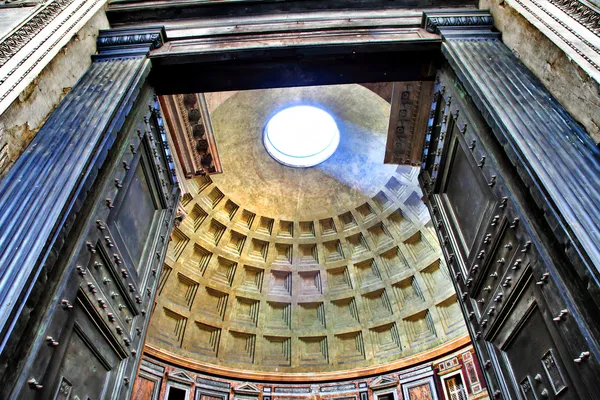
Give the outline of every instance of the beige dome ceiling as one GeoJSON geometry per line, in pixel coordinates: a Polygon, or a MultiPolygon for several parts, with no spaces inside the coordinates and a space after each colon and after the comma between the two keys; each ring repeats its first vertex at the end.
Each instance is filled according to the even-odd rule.
{"type": "Polygon", "coordinates": [[[232,95],[215,108],[211,115],[224,174],[193,180],[194,196],[184,199],[187,216],[173,234],[147,341],[150,348],[213,371],[238,370],[288,374],[345,371],[389,364],[437,349],[467,333],[425,206],[417,182],[418,169],[382,164],[390,105],[368,89],[355,85],[246,91],[232,95]],[[342,136],[339,148],[330,159],[313,168],[300,169],[283,166],[269,156],[262,145],[262,131],[270,115],[291,104],[312,104],[328,110],[335,118],[342,136]]]}
{"type": "Polygon", "coordinates": [[[215,184],[236,202],[261,213],[291,219],[312,219],[324,217],[344,211],[376,195],[395,173],[396,166],[383,164],[390,104],[374,93],[358,84],[321,87],[292,88],[239,92],[219,106],[211,115],[222,166],[225,173],[212,177],[215,184]],[[263,130],[270,116],[290,105],[314,105],[326,110],[333,116],[340,131],[340,144],[335,153],[326,161],[312,168],[290,168],[275,161],[265,150],[262,140],[263,130]]]}

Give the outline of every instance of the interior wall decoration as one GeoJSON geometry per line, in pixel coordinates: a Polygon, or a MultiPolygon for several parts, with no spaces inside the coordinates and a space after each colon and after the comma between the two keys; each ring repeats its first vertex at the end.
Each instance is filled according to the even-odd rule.
{"type": "MultiPolygon", "coordinates": [[[[173,386],[188,392],[187,399],[206,399],[281,400],[290,399],[307,400],[316,398],[326,400],[346,399],[363,400],[437,399],[454,400],[462,398],[450,396],[450,392],[444,389],[443,378],[436,366],[448,364],[452,360],[459,360],[459,371],[464,371],[464,354],[473,354],[473,348],[469,345],[463,345],[454,351],[426,361],[417,361],[409,366],[396,370],[389,370],[384,373],[371,376],[339,376],[335,381],[316,382],[309,374],[295,382],[272,382],[261,379],[249,381],[244,380],[245,371],[241,371],[237,378],[212,375],[187,369],[179,365],[175,366],[159,358],[148,355],[143,356],[140,372],[140,377],[136,380],[133,391],[133,398],[146,394],[145,400],[161,400],[173,386]]],[[[477,400],[489,398],[485,389],[474,392],[466,388],[467,400],[477,400]]],[[[478,379],[483,379],[482,371],[477,370],[478,379]]]]}
{"type": "Polygon", "coordinates": [[[178,157],[178,161],[184,177],[189,179],[195,176],[222,172],[208,107],[204,93],[192,94],[164,96],[159,97],[160,103],[165,115],[165,120],[169,129],[170,137],[174,144],[174,149],[178,157]]]}

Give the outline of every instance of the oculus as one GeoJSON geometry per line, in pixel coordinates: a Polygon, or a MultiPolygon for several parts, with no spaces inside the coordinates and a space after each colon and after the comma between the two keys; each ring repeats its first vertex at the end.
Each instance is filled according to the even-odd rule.
{"type": "Polygon", "coordinates": [[[317,165],[330,157],[338,147],[340,139],[340,133],[334,118],[327,112],[317,107],[304,105],[288,107],[280,111],[270,118],[265,127],[263,139],[266,150],[272,157],[280,163],[292,167],[309,167],[317,165]]]}

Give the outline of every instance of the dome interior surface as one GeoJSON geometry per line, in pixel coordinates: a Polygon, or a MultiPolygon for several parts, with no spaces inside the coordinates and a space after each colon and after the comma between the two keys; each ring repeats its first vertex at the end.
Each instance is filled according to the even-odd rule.
{"type": "Polygon", "coordinates": [[[381,366],[435,349],[467,333],[464,322],[417,182],[418,168],[383,164],[389,116],[389,103],[365,87],[356,84],[244,91],[207,97],[218,149],[224,173],[189,180],[193,195],[184,198],[185,218],[173,232],[146,344],[174,356],[203,365],[238,370],[287,373],[331,372],[381,366]],[[266,123],[277,111],[293,105],[314,105],[332,114],[340,131],[340,146],[329,159],[311,168],[293,168],[280,164],[266,152],[261,138],[266,123]]]}

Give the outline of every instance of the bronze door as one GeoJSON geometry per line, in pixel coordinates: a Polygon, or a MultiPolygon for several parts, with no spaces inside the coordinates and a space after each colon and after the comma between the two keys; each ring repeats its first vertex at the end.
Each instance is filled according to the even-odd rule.
{"type": "Polygon", "coordinates": [[[549,272],[553,263],[567,263],[565,259],[555,255],[551,232],[540,218],[534,202],[516,171],[457,78],[449,69],[440,73],[435,89],[435,96],[431,109],[423,168],[420,179],[424,192],[424,198],[429,208],[455,284],[461,305],[493,398],[520,399],[592,399],[599,389],[594,367],[585,374],[581,364],[591,364],[589,353],[577,352],[586,345],[586,332],[569,312],[563,295],[568,289],[562,285],[560,279],[549,272]]]}
{"type": "Polygon", "coordinates": [[[125,398],[129,396],[137,371],[147,325],[150,315],[178,199],[178,191],[172,171],[172,164],[156,98],[147,85],[141,92],[89,190],[81,211],[75,218],[80,227],[67,240],[68,245],[58,257],[57,263],[64,263],[64,275],[48,309],[47,324],[42,337],[38,338],[36,362],[22,379],[15,398],[66,399],[96,399],[125,398]],[[24,380],[33,375],[41,378],[24,380]]]}

